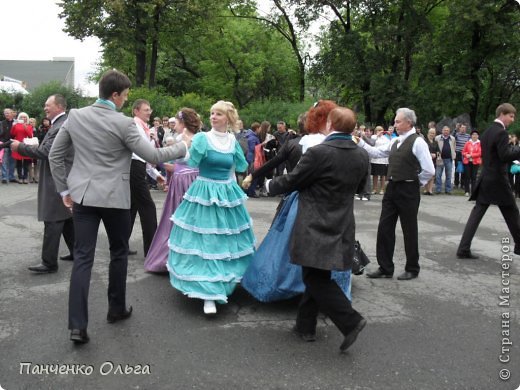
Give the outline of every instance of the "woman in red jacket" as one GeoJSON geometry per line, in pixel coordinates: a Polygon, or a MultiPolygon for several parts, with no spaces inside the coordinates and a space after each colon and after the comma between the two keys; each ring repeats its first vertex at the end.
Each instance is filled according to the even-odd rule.
{"type": "MultiPolygon", "coordinates": [[[[11,138],[16,140],[23,143],[24,138],[32,138],[34,130],[32,126],[28,122],[29,118],[27,114],[21,111],[18,116],[18,123],[14,124],[11,129],[11,138]]],[[[17,152],[12,152],[12,156],[16,161],[18,180],[18,184],[29,184],[27,179],[29,170],[29,166],[31,162],[31,158],[22,156],[17,152]]]]}
{"type": "Polygon", "coordinates": [[[471,185],[471,191],[473,191],[476,180],[478,170],[481,163],[481,147],[479,139],[479,135],[478,131],[474,130],[471,133],[471,139],[465,143],[462,153],[464,167],[464,171],[466,175],[465,186],[465,195],[469,197],[470,191],[470,183],[471,185]]]}

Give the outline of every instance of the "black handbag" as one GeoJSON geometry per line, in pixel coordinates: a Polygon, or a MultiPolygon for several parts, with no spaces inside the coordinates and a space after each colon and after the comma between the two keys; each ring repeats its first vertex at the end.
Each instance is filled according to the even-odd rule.
{"type": "Polygon", "coordinates": [[[364,252],[361,247],[361,244],[356,240],[354,247],[354,255],[352,267],[352,273],[355,275],[362,275],[364,272],[365,267],[371,262],[364,252]]]}

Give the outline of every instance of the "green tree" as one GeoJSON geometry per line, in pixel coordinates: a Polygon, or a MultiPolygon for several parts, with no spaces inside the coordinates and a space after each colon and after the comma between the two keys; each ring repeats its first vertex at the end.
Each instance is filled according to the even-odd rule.
{"type": "MultiPolygon", "coordinates": [[[[113,58],[114,54],[129,50],[133,54],[135,70],[129,74],[134,78],[137,86],[144,85],[148,68],[148,79],[150,87],[154,87],[161,25],[169,22],[176,12],[187,9],[192,2],[188,1],[158,0],[62,0],[58,3],[62,10],[59,16],[65,19],[65,31],[71,36],[78,39],[83,39],[90,36],[98,37],[101,41],[107,56],[113,58]]],[[[178,29],[176,33],[182,33],[178,29]]]]}

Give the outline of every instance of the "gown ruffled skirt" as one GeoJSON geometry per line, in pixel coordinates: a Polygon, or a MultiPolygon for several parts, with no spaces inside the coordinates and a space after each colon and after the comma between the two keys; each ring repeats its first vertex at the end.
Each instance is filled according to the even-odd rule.
{"type": "MultiPolygon", "coordinates": [[[[305,288],[302,278],[301,266],[292,264],[290,256],[290,240],[298,208],[298,192],[295,191],[285,197],[269,231],[255,253],[252,262],[244,274],[241,285],[257,300],[264,302],[276,301],[291,298],[304,292],[305,288]]],[[[331,276],[343,291],[349,300],[351,300],[351,270],[345,271],[332,271],[331,276]]]]}
{"type": "Polygon", "coordinates": [[[252,221],[244,205],[247,198],[234,179],[224,180],[216,180],[199,176],[189,188],[184,196],[184,200],[177,209],[172,217],[173,225],[169,241],[169,257],[167,265],[172,286],[189,297],[226,303],[230,295],[240,281],[252,258],[255,250],[255,240],[252,228],[252,221]]]}
{"type": "Polygon", "coordinates": [[[181,204],[184,195],[197,176],[199,172],[198,168],[193,168],[183,163],[175,163],[173,175],[169,182],[169,186],[160,221],[147,255],[145,259],[144,267],[147,272],[163,273],[168,272],[167,268],[167,264],[169,253],[169,239],[173,224],[172,221],[172,215],[177,208],[181,204]]]}

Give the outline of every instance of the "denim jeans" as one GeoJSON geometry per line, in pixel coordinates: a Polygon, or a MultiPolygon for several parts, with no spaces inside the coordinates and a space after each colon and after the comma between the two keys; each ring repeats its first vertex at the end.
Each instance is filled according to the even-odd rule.
{"type": "Polygon", "coordinates": [[[2,180],[10,181],[11,180],[15,180],[15,174],[14,176],[16,161],[12,157],[12,153],[10,149],[6,148],[5,150],[4,148],[4,153],[2,167],[2,180]]]}
{"type": "Polygon", "coordinates": [[[442,184],[442,178],[443,170],[445,173],[445,192],[451,193],[452,189],[452,181],[451,183],[452,178],[453,160],[449,159],[442,159],[443,165],[436,167],[436,179],[435,177],[436,191],[437,193],[441,192],[442,184]]]}

